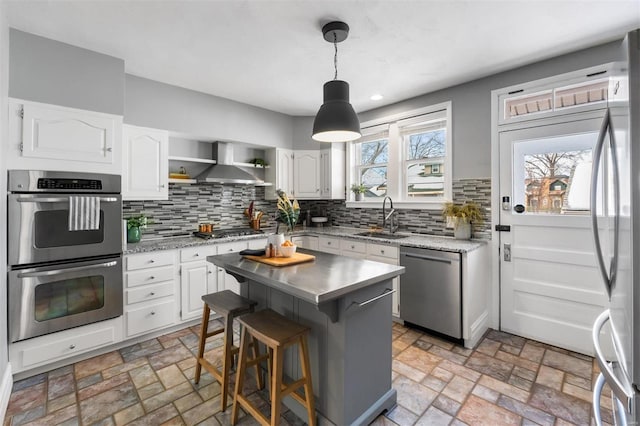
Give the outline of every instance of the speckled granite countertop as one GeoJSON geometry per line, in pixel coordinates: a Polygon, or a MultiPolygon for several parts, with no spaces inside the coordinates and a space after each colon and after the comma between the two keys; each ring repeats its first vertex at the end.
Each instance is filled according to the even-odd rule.
{"type": "MultiPolygon", "coordinates": [[[[379,237],[361,236],[355,234],[366,233],[368,229],[343,227],[325,227],[323,228],[311,228],[296,230],[292,235],[306,235],[348,238],[396,246],[407,246],[463,253],[475,250],[487,244],[486,240],[459,240],[449,237],[445,237],[397,232],[407,238],[393,239],[379,237]]],[[[265,234],[259,235],[241,236],[207,240],[191,236],[169,237],[153,239],[143,239],[140,243],[128,244],[123,253],[128,254],[185,248],[203,245],[220,244],[238,241],[265,238],[273,231],[265,230],[265,234]]]]}

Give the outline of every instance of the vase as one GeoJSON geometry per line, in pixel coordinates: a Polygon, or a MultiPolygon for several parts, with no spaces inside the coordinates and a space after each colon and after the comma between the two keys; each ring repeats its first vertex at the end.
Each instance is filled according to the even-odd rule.
{"type": "Polygon", "coordinates": [[[130,243],[136,243],[140,241],[141,237],[140,227],[133,226],[128,229],[127,234],[127,242],[130,243]]]}
{"type": "Polygon", "coordinates": [[[471,223],[466,221],[458,220],[454,229],[454,238],[459,239],[467,240],[471,238],[471,223]]]}
{"type": "Polygon", "coordinates": [[[361,201],[362,199],[362,193],[355,193],[355,201],[361,201]]]}

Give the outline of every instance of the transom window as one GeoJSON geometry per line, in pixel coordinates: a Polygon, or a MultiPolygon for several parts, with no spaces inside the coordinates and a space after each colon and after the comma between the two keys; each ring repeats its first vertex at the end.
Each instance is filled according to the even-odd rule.
{"type": "MultiPolygon", "coordinates": [[[[363,123],[363,138],[350,144],[350,184],[365,186],[364,202],[379,203],[386,196],[391,196],[395,203],[406,203],[405,208],[430,208],[424,203],[430,203],[432,208],[439,208],[442,202],[451,199],[451,129],[450,109],[451,103],[442,104],[399,116],[382,119],[383,123],[363,123]]],[[[351,200],[355,199],[351,193],[351,200]]]]}

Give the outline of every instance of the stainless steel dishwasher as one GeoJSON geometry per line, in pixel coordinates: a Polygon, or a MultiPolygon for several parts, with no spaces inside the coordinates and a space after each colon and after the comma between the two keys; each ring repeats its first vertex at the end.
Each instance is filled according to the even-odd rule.
{"type": "Polygon", "coordinates": [[[400,316],[407,323],[420,326],[457,339],[462,339],[462,307],[461,272],[461,258],[460,253],[409,247],[400,247],[400,265],[406,268],[405,273],[400,276],[400,316]]]}

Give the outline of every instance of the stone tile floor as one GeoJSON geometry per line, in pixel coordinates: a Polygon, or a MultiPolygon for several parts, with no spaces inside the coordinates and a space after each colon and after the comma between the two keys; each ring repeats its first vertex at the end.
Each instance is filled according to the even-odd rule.
{"type": "MultiPolygon", "coordinates": [[[[398,407],[373,421],[373,425],[584,425],[593,424],[591,413],[591,387],[599,370],[592,358],[491,329],[475,350],[470,350],[421,332],[393,323],[393,386],[398,392],[398,407]]],[[[191,327],[26,379],[14,383],[4,425],[194,425],[229,425],[230,409],[220,412],[220,386],[205,372],[197,386],[193,382],[199,327],[191,327]]],[[[269,408],[266,391],[255,391],[255,382],[249,380],[246,386],[253,386],[252,400],[268,412],[269,408]]],[[[207,348],[207,359],[217,359],[222,339],[211,339],[207,348]]],[[[284,411],[280,425],[299,425],[305,423],[289,411],[284,411]]],[[[610,401],[603,397],[603,418],[611,423],[610,401]]],[[[251,417],[242,414],[239,424],[258,424],[251,417]]]]}

